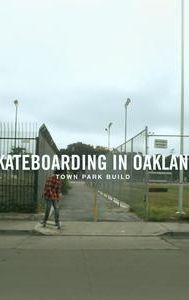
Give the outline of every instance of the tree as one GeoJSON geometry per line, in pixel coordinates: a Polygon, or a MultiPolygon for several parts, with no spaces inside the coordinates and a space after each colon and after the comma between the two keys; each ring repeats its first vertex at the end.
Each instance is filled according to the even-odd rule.
{"type": "Polygon", "coordinates": [[[75,154],[81,156],[85,154],[86,155],[97,155],[97,156],[101,154],[105,154],[109,152],[110,151],[106,148],[101,146],[97,146],[95,147],[89,144],[85,144],[81,142],[77,142],[77,143],[70,144],[64,149],[60,149],[60,154],[65,154],[70,155],[75,154]]]}
{"type": "MultiPolygon", "coordinates": [[[[108,149],[102,146],[97,146],[95,147],[89,144],[85,144],[81,142],[76,142],[78,143],[73,143],[68,145],[67,148],[63,149],[60,149],[60,155],[67,155],[71,156],[72,155],[79,155],[81,162],[81,166],[82,164],[82,155],[96,155],[97,157],[102,154],[106,155],[109,151],[108,149]]],[[[80,174],[84,172],[82,169],[79,170],[71,173],[80,173],[80,174]]],[[[87,160],[86,161],[87,163],[87,160]]]]}
{"type": "Polygon", "coordinates": [[[26,154],[26,148],[22,147],[12,147],[11,152],[8,154],[13,155],[21,155],[26,154]]]}

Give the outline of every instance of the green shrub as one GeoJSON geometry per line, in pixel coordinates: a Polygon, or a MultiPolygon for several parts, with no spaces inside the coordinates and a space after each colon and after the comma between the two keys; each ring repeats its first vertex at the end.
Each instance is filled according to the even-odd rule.
{"type": "Polygon", "coordinates": [[[67,179],[63,179],[65,180],[62,180],[61,191],[62,194],[67,194],[68,192],[71,188],[71,186],[68,180],[67,179]]]}

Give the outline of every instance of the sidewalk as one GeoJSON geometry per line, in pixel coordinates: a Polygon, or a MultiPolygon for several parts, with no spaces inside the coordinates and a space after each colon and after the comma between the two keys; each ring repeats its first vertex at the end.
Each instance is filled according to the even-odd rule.
{"type": "Polygon", "coordinates": [[[98,206],[98,222],[93,222],[94,216],[94,196],[92,190],[83,183],[81,182],[76,182],[72,184],[72,188],[68,194],[69,195],[64,196],[62,203],[63,207],[60,211],[60,220],[62,224],[62,228],[60,231],[54,226],[53,217],[51,217],[45,229],[39,222],[39,221],[43,219],[43,213],[37,214],[0,213],[0,234],[19,234],[35,234],[47,236],[127,236],[142,236],[146,237],[153,236],[159,236],[167,234],[172,235],[189,236],[189,223],[170,223],[166,222],[162,223],[154,222],[145,222],[139,219],[134,213],[128,212],[127,208],[119,207],[111,201],[99,194],[97,198],[98,206]]]}
{"type": "Polygon", "coordinates": [[[33,234],[47,236],[123,236],[144,237],[168,235],[177,236],[184,236],[189,237],[189,223],[163,223],[141,222],[87,222],[62,222],[62,227],[60,231],[54,226],[54,222],[49,221],[46,228],[43,228],[41,224],[37,221],[15,220],[0,220],[0,234],[9,235],[33,234]]]}

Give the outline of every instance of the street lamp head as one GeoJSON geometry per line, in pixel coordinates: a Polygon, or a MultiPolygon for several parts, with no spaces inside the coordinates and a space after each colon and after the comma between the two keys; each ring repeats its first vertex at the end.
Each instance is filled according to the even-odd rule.
{"type": "Polygon", "coordinates": [[[14,103],[17,107],[18,103],[18,100],[14,100],[14,103]]]}
{"type": "Polygon", "coordinates": [[[109,130],[110,128],[111,127],[113,123],[111,121],[108,126],[109,130]]]}
{"type": "Polygon", "coordinates": [[[128,97],[127,100],[125,103],[125,107],[128,106],[131,101],[130,97],[129,99],[128,97]]]}

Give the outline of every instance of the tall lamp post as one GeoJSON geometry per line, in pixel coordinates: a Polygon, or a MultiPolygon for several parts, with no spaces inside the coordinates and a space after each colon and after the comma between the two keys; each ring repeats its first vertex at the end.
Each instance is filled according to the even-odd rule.
{"type": "Polygon", "coordinates": [[[108,134],[108,149],[110,149],[110,130],[113,123],[111,122],[109,123],[107,128],[105,128],[105,132],[106,130],[108,134]]]}
{"type": "MultiPolygon", "coordinates": [[[[181,0],[181,91],[180,118],[180,155],[183,155],[184,151],[184,106],[184,79],[185,75],[184,68],[184,0],[181,0]]],[[[184,180],[184,175],[183,170],[180,170],[179,175],[179,194],[178,205],[178,209],[177,213],[184,213],[183,208],[183,194],[184,188],[183,184],[184,180]]]]}
{"type": "Polygon", "coordinates": [[[17,132],[17,125],[18,111],[18,100],[14,100],[15,108],[16,108],[15,113],[15,130],[14,145],[14,152],[16,150],[16,146],[17,132]]]}
{"type": "Polygon", "coordinates": [[[129,99],[128,97],[125,103],[125,151],[126,153],[126,148],[127,134],[127,108],[131,101],[130,97],[129,99]]]}

